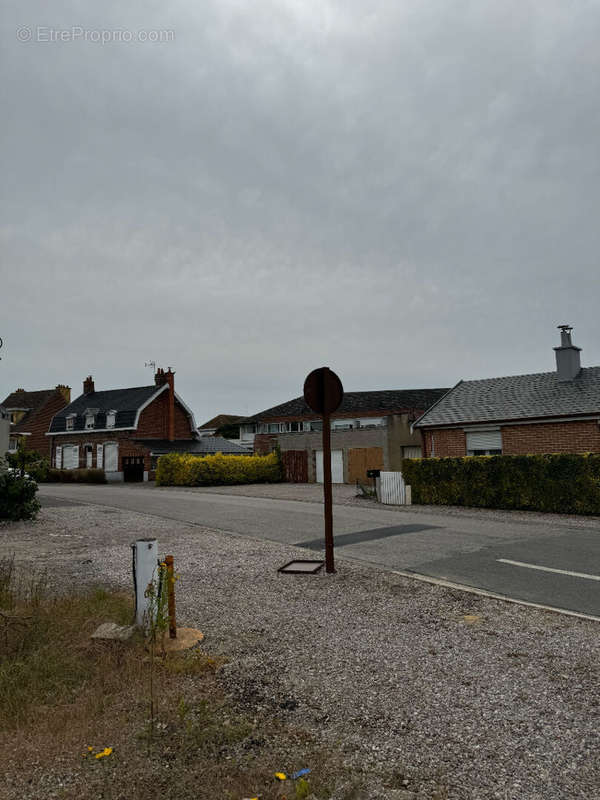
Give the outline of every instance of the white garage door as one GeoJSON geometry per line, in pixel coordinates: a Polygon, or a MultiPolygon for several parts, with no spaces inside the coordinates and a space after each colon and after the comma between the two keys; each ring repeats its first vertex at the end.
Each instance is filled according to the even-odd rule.
{"type": "Polygon", "coordinates": [[[118,471],[118,445],[115,443],[109,443],[104,445],[104,468],[105,472],[114,472],[118,471]]]}
{"type": "MultiPolygon", "coordinates": [[[[344,483],[343,470],[343,450],[331,450],[331,459],[332,481],[334,483],[344,483]]],[[[323,483],[323,450],[316,450],[316,479],[318,483],[323,483]]]]}

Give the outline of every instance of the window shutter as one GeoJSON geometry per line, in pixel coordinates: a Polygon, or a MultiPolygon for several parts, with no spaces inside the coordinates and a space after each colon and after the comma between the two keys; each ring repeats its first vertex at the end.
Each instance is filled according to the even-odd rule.
{"type": "Polygon", "coordinates": [[[467,451],[478,450],[502,450],[502,438],[500,429],[494,431],[487,431],[467,432],[466,436],[467,440],[467,451]]]}
{"type": "Polygon", "coordinates": [[[116,472],[118,469],[118,444],[112,443],[104,446],[104,465],[105,472],[116,472]]]}
{"type": "Polygon", "coordinates": [[[103,445],[99,444],[97,446],[97,455],[96,459],[97,463],[97,468],[102,470],[103,466],[103,445]]]}
{"type": "Polygon", "coordinates": [[[56,446],[55,455],[55,465],[57,469],[61,469],[62,467],[62,446],[56,446]]]}

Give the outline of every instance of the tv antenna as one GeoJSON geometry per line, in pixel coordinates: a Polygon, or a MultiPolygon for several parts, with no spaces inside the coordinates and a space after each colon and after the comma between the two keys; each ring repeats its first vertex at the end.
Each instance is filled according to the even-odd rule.
{"type": "Polygon", "coordinates": [[[156,370],[156,363],[154,360],[150,360],[152,361],[145,362],[145,367],[152,367],[154,373],[156,370]]]}

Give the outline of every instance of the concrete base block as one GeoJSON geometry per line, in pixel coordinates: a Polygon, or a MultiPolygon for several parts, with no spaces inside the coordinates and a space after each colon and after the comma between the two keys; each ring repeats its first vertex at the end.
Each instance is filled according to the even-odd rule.
{"type": "Polygon", "coordinates": [[[127,641],[132,637],[136,629],[135,626],[120,626],[115,623],[109,622],[101,624],[91,636],[91,639],[127,641]]]}

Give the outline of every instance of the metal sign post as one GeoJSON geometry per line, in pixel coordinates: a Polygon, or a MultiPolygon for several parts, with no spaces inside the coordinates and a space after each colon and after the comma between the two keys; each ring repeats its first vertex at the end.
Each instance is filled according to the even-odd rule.
{"type": "Polygon", "coordinates": [[[330,415],[341,405],[343,397],[343,388],[339,377],[326,366],[313,371],[307,376],[304,386],[304,398],[311,409],[322,416],[323,473],[324,491],[324,513],[326,568],[327,573],[335,573],[334,559],[332,500],[331,445],[330,415]]]}

